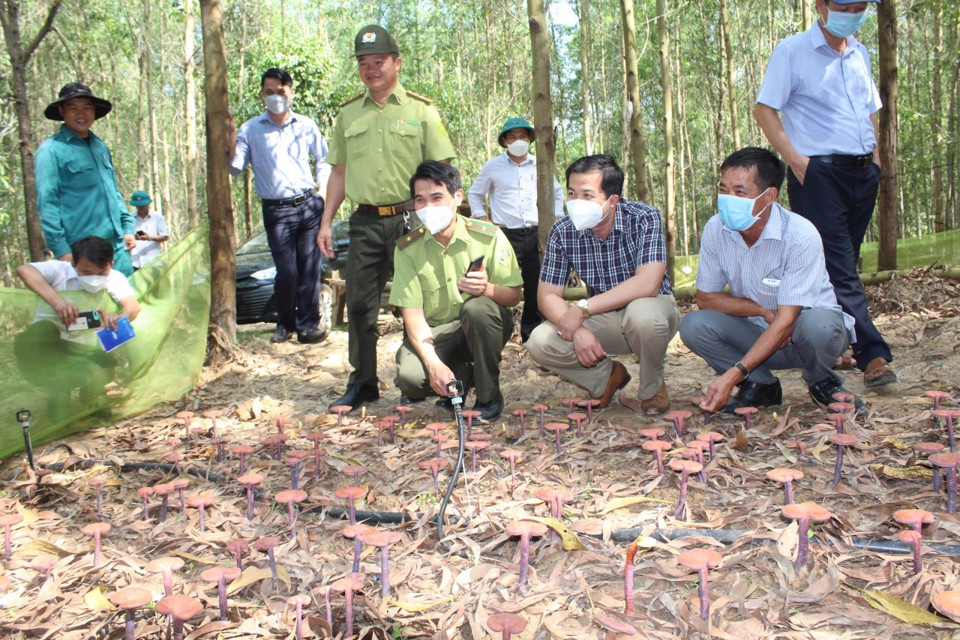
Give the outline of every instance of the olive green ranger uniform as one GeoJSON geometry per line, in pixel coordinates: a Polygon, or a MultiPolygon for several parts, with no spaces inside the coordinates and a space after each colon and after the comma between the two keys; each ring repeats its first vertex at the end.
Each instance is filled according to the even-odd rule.
{"type": "MultiPolygon", "coordinates": [[[[499,371],[502,350],[513,332],[512,312],[486,296],[472,296],[458,290],[458,282],[472,260],[482,255],[489,283],[513,288],[523,283],[514,251],[503,232],[492,223],[464,218],[458,215],[452,237],[446,248],[422,227],[396,241],[394,278],[389,303],[399,308],[421,308],[431,328],[437,355],[466,386],[475,385],[477,401],[485,403],[500,398],[499,371]]],[[[398,367],[396,383],[403,395],[418,399],[433,395],[428,375],[419,355],[406,337],[395,357],[398,367]]]]}
{"type": "Polygon", "coordinates": [[[382,292],[393,271],[394,243],[409,229],[406,220],[413,207],[410,198],[409,179],[423,160],[450,160],[456,155],[447,132],[432,101],[405,90],[399,83],[381,107],[371,96],[369,90],[342,104],[334,126],[333,138],[326,161],[332,165],[345,165],[345,193],[358,207],[350,219],[350,247],[345,273],[350,365],[354,368],[348,384],[377,384],[377,320],[382,292]]]}

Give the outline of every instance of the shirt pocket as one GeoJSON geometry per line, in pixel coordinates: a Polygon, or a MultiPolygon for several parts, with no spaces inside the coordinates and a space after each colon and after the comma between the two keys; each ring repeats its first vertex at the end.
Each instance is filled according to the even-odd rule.
{"type": "Polygon", "coordinates": [[[442,295],[443,282],[433,270],[425,269],[419,275],[419,279],[423,301],[423,309],[425,318],[429,319],[436,313],[440,306],[442,295]]]}
{"type": "Polygon", "coordinates": [[[419,159],[421,156],[421,126],[412,124],[407,120],[402,120],[397,120],[390,128],[387,137],[386,143],[388,152],[393,156],[400,157],[415,158],[419,159]]]}
{"type": "Polygon", "coordinates": [[[757,288],[760,300],[756,302],[765,309],[776,310],[778,306],[779,294],[782,283],[782,270],[775,270],[766,274],[761,278],[757,288]]]}
{"type": "Polygon", "coordinates": [[[75,159],[68,161],[64,167],[64,187],[70,190],[87,191],[98,188],[100,184],[98,168],[93,163],[75,159]]]}
{"type": "Polygon", "coordinates": [[[365,157],[369,151],[369,141],[365,141],[364,138],[369,129],[369,124],[363,123],[355,123],[348,127],[344,132],[345,145],[348,159],[359,159],[365,157]]]}

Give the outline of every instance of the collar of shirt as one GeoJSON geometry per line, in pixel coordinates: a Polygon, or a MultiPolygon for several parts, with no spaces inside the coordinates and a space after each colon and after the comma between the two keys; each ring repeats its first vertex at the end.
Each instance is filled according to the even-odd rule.
{"type": "MultiPolygon", "coordinates": [[[[406,91],[399,82],[388,96],[385,102],[393,102],[401,106],[407,99],[406,91]]],[[[369,102],[380,108],[380,105],[373,98],[368,87],[365,92],[364,103],[369,102]]]]}
{"type": "Polygon", "coordinates": [[[523,166],[536,163],[534,156],[528,152],[525,158],[522,162],[516,162],[506,151],[502,155],[505,161],[509,163],[514,166],[523,166]]]}
{"type": "MultiPolygon", "coordinates": [[[[783,235],[784,209],[776,202],[771,205],[771,212],[760,236],[754,246],[766,241],[782,241],[783,235]]],[[[734,231],[721,224],[721,229],[723,233],[732,234],[740,244],[746,247],[746,244],[739,231],[734,231]]]]}
{"type": "Polygon", "coordinates": [[[852,36],[847,36],[847,45],[842,55],[828,44],[818,20],[807,30],[814,49],[823,49],[828,50],[838,57],[849,55],[860,43],[852,36]]]}
{"type": "Polygon", "coordinates": [[[260,123],[266,125],[271,124],[278,128],[282,128],[291,124],[297,121],[299,117],[297,113],[290,111],[290,117],[281,125],[277,125],[270,117],[270,112],[265,110],[259,118],[260,123]]]}
{"type": "MultiPolygon", "coordinates": [[[[458,242],[468,243],[470,238],[469,233],[466,228],[464,216],[454,213],[455,226],[450,241],[444,249],[448,251],[458,242]]],[[[428,231],[426,240],[431,241],[442,247],[444,246],[428,231]]]]}
{"type": "Polygon", "coordinates": [[[82,138],[79,136],[65,124],[62,124],[60,128],[59,134],[66,142],[71,143],[78,142],[87,144],[98,139],[96,135],[92,131],[88,131],[88,138],[82,138]]]}

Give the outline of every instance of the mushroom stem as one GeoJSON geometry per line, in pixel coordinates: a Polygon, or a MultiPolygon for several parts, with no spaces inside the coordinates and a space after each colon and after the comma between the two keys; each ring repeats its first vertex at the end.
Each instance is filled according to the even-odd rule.
{"type": "Polygon", "coordinates": [[[303,640],[302,627],[302,604],[298,601],[296,605],[296,613],[295,634],[296,640],[303,640]]]}
{"type": "Polygon", "coordinates": [[[528,577],[529,560],[530,532],[524,532],[520,537],[520,551],[519,586],[522,590],[526,585],[528,577]]]}
{"type": "Polygon", "coordinates": [[[353,615],[353,590],[348,586],[345,592],[346,609],[345,614],[345,621],[346,629],[345,636],[349,637],[353,635],[353,622],[354,624],[353,615]]]}
{"type": "Polygon", "coordinates": [[[635,611],[633,599],[634,593],[634,558],[639,546],[634,542],[628,546],[624,573],[624,598],[625,602],[624,613],[631,616],[635,611]]]}
{"type": "Polygon", "coordinates": [[[699,590],[701,617],[702,621],[707,621],[709,617],[709,604],[708,581],[708,566],[703,566],[699,571],[700,579],[699,590]]]}
{"type": "Polygon", "coordinates": [[[688,473],[685,469],[681,471],[681,483],[677,505],[674,512],[674,517],[678,519],[682,518],[685,510],[685,503],[687,491],[688,479],[688,473]]]}
{"type": "Polygon", "coordinates": [[[331,598],[331,587],[328,583],[324,593],[325,611],[328,626],[332,631],[333,623],[332,615],[331,598]]]}
{"type": "Polygon", "coordinates": [[[125,612],[125,634],[124,636],[125,640],[135,640],[135,613],[133,609],[127,609],[125,612]]]}
{"type": "Polygon", "coordinates": [[[222,575],[218,581],[219,611],[220,616],[219,621],[228,621],[228,603],[227,594],[226,579],[224,575],[222,575]]]}
{"type": "Polygon", "coordinates": [[[957,499],[957,469],[955,466],[946,468],[946,472],[948,492],[948,513],[956,513],[957,499]]]}
{"type": "Polygon", "coordinates": [[[358,534],[355,538],[355,547],[352,568],[352,573],[359,573],[360,565],[360,559],[362,548],[362,542],[358,534]]]}
{"type": "Polygon", "coordinates": [[[165,521],[168,511],[168,496],[165,492],[161,497],[161,504],[158,519],[161,524],[165,521]]]}
{"type": "Polygon", "coordinates": [[[844,452],[844,446],[838,444],[838,450],[834,472],[833,482],[830,488],[835,490],[840,481],[844,452]]]}
{"type": "Polygon", "coordinates": [[[254,497],[255,497],[253,485],[247,485],[247,505],[246,516],[248,520],[253,520],[254,516],[254,497]]]}
{"type": "Polygon", "coordinates": [[[811,516],[805,516],[800,518],[798,522],[799,526],[798,536],[799,534],[797,559],[795,565],[798,568],[806,564],[808,558],[809,546],[809,529],[811,522],[811,516]]]}
{"type": "Polygon", "coordinates": [[[276,565],[275,557],[273,547],[268,549],[268,555],[270,567],[271,568],[272,584],[275,586],[278,580],[278,575],[276,565]]]}
{"type": "Polygon", "coordinates": [[[381,550],[381,594],[382,598],[386,599],[390,591],[389,572],[389,545],[384,545],[381,550]]]}

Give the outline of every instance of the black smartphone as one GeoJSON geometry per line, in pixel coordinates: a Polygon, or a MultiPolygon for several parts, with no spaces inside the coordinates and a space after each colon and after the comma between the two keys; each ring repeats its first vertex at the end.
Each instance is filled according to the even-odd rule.
{"type": "Polygon", "coordinates": [[[482,267],[484,263],[484,256],[482,255],[473,259],[468,266],[465,275],[475,271],[479,271],[482,267]]]}
{"type": "Polygon", "coordinates": [[[80,312],[77,319],[66,328],[70,331],[74,331],[98,328],[102,326],[102,320],[99,311],[95,310],[80,312]]]}

